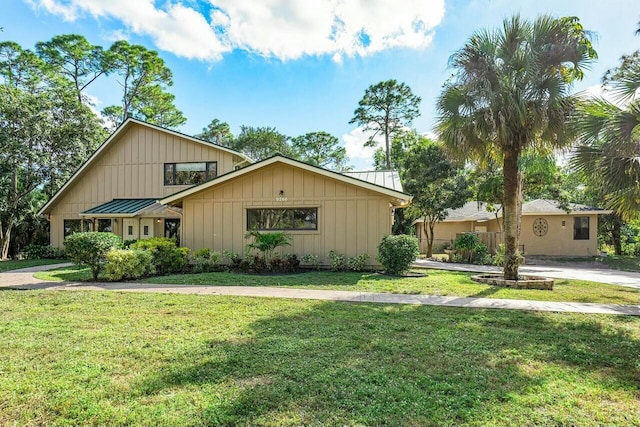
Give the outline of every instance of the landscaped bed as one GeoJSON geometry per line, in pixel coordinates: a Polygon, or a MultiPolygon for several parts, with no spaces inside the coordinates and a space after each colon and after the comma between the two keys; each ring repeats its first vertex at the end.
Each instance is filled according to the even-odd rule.
{"type": "Polygon", "coordinates": [[[415,425],[597,425],[638,426],[639,389],[637,355],[640,344],[640,320],[636,317],[542,313],[413,306],[402,306],[210,296],[98,292],[4,291],[0,300],[0,371],[0,425],[415,425]]]}
{"type": "MultiPolygon", "coordinates": [[[[253,286],[270,286],[315,289],[345,290],[454,296],[517,299],[549,301],[584,302],[622,304],[638,304],[639,298],[638,290],[619,286],[585,281],[556,279],[553,291],[503,288],[474,282],[470,278],[474,273],[465,273],[435,270],[426,270],[427,277],[398,278],[375,273],[341,272],[315,271],[301,274],[264,276],[222,272],[214,273],[185,274],[147,278],[143,281],[148,283],[221,286],[230,285],[253,286]]],[[[56,280],[79,281],[92,279],[90,270],[69,267],[63,269],[37,273],[35,277],[45,280],[56,280]]]]}

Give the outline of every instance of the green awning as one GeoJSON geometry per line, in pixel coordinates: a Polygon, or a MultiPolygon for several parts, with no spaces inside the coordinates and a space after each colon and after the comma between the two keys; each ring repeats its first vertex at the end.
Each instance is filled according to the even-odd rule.
{"type": "Polygon", "coordinates": [[[144,199],[114,199],[111,201],[82,212],[81,215],[87,216],[100,215],[128,215],[132,216],[138,212],[156,203],[157,199],[150,199],[146,198],[144,199]]]}

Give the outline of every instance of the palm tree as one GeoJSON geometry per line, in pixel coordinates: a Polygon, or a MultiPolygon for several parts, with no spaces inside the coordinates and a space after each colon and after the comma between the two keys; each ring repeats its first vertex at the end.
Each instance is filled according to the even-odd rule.
{"type": "Polygon", "coordinates": [[[505,279],[516,280],[521,257],[518,250],[518,214],[517,207],[520,191],[518,161],[524,150],[557,148],[568,145],[571,140],[566,122],[574,108],[575,100],[569,93],[572,81],[582,78],[584,68],[596,55],[589,40],[589,35],[582,27],[577,18],[554,18],[543,14],[531,23],[516,16],[504,20],[502,27],[491,31],[483,30],[474,33],[465,46],[450,58],[450,65],[454,70],[454,75],[445,85],[437,103],[439,115],[437,127],[441,138],[452,153],[466,159],[477,160],[495,159],[503,164],[504,186],[505,279]]]}
{"type": "Polygon", "coordinates": [[[640,86],[640,50],[633,54],[623,57],[621,67],[605,74],[605,85],[611,88],[614,95],[620,103],[627,103],[623,108],[603,98],[589,100],[580,105],[574,120],[580,142],[571,161],[571,165],[597,185],[605,195],[607,207],[612,209],[621,217],[627,220],[640,219],[640,100],[635,96],[640,86]]]}

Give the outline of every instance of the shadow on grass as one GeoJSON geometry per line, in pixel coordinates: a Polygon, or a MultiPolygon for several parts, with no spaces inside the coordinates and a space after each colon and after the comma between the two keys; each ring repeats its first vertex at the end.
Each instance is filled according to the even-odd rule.
{"type": "MultiPolygon", "coordinates": [[[[556,379],[557,371],[547,372],[528,368],[542,364],[566,367],[579,382],[586,374],[602,375],[612,388],[635,390],[639,387],[636,362],[638,340],[612,328],[604,329],[602,324],[585,316],[563,317],[544,316],[529,312],[468,310],[445,308],[322,303],[310,310],[292,315],[278,315],[252,323],[248,333],[230,340],[207,339],[185,360],[171,364],[131,385],[133,394],[143,398],[181,388],[229,387],[232,392],[206,407],[192,423],[208,425],[238,425],[277,424],[276,420],[285,420],[284,424],[455,425],[468,423],[495,424],[505,417],[511,425],[581,423],[581,419],[568,409],[547,419],[534,408],[521,408],[517,401],[521,396],[534,395],[551,406],[556,400],[553,390],[545,391],[545,384],[556,379]]],[[[634,318],[616,318],[616,322],[636,322],[634,318]]]]}

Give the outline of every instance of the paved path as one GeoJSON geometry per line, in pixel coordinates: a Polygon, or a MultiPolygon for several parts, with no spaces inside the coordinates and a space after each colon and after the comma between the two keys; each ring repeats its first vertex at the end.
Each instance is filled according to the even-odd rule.
{"type": "Polygon", "coordinates": [[[47,284],[48,282],[33,277],[33,273],[65,267],[73,265],[72,263],[62,263],[58,264],[53,264],[24,268],[0,273],[0,287],[18,287],[27,285],[31,286],[38,285],[47,284]]]}
{"type": "Polygon", "coordinates": [[[159,284],[131,283],[98,283],[93,285],[75,284],[57,288],[64,290],[112,290],[132,292],[178,293],[185,294],[218,295],[320,300],[395,304],[409,304],[477,308],[508,309],[521,310],[601,314],[631,315],[640,316],[640,306],[632,306],[609,304],[550,302],[506,299],[473,298],[400,294],[360,292],[352,291],[322,290],[269,287],[222,286],[179,285],[175,286],[159,284]]]}
{"type": "Polygon", "coordinates": [[[258,297],[322,300],[395,304],[410,304],[476,308],[509,309],[519,310],[605,314],[640,316],[640,306],[606,304],[552,302],[504,299],[474,298],[361,292],[347,291],[301,289],[270,287],[170,285],[127,282],[115,283],[91,283],[45,282],[32,277],[33,272],[60,267],[62,265],[50,265],[0,273],[0,287],[8,287],[20,289],[38,289],[47,288],[53,290],[105,290],[135,292],[175,293],[209,295],[226,295],[258,297]]]}
{"type": "MultiPolygon", "coordinates": [[[[544,276],[550,278],[584,280],[611,284],[640,289],[640,273],[634,272],[628,272],[609,269],[538,265],[524,265],[519,268],[520,273],[544,276]]],[[[454,271],[477,272],[502,272],[501,268],[493,266],[488,266],[465,264],[451,263],[419,259],[413,265],[420,267],[454,271]]]]}

